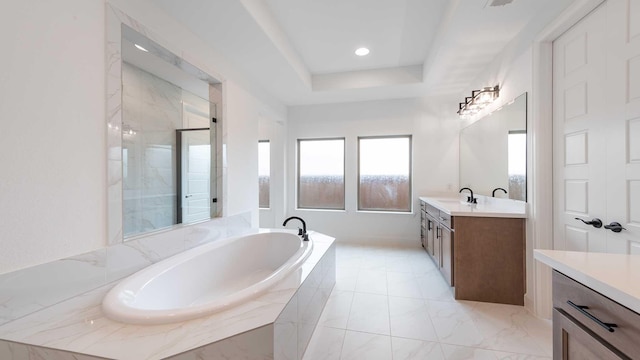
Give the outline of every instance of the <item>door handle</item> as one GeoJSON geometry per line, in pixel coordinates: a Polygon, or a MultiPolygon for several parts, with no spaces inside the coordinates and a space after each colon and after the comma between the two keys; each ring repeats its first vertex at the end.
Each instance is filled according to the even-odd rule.
{"type": "MultiPolygon", "coordinates": [[[[575,219],[583,222],[584,224],[593,226],[595,228],[601,228],[603,225],[602,221],[600,219],[596,218],[593,219],[589,221],[586,221],[583,219],[576,217],[575,219]]],[[[606,226],[605,227],[606,229],[606,226]]]]}
{"type": "Polygon", "coordinates": [[[186,195],[185,198],[189,198],[193,196],[194,195],[186,195]]]}
{"type": "Polygon", "coordinates": [[[616,233],[618,233],[622,231],[627,229],[623,227],[622,226],[620,223],[616,222],[612,222],[608,225],[605,225],[604,228],[612,231],[616,233]]]}

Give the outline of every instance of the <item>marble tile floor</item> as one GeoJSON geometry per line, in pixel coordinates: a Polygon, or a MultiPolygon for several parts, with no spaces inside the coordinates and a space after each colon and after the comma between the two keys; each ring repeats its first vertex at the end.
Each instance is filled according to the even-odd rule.
{"type": "Polygon", "coordinates": [[[537,318],[526,311],[523,307],[517,306],[455,300],[451,291],[431,260],[422,248],[400,248],[359,246],[338,244],[336,255],[336,284],[326,305],[303,359],[308,360],[339,359],[389,360],[420,359],[552,359],[551,322],[537,318]]]}

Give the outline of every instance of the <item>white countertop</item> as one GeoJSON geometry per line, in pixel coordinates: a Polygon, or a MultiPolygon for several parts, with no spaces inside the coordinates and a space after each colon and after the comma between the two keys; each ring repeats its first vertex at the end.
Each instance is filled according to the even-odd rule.
{"type": "Polygon", "coordinates": [[[580,252],[553,250],[536,250],[534,252],[534,258],[556,270],[640,314],[640,255],[634,255],[599,253],[580,252]]]}
{"type": "Polygon", "coordinates": [[[519,218],[527,218],[526,202],[513,200],[509,199],[495,198],[477,195],[478,204],[469,204],[461,200],[461,198],[454,196],[449,197],[437,196],[439,197],[423,196],[419,197],[419,199],[453,216],[488,217],[519,218]]]}

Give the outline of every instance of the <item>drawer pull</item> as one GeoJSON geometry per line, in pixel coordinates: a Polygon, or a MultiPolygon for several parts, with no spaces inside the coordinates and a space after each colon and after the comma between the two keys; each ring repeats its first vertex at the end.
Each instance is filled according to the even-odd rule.
{"type": "Polygon", "coordinates": [[[607,323],[603,322],[599,319],[590,313],[586,311],[590,307],[586,306],[576,305],[576,304],[569,300],[566,303],[587,317],[592,320],[605,329],[610,332],[614,332],[614,328],[618,326],[617,325],[612,323],[607,323]]]}

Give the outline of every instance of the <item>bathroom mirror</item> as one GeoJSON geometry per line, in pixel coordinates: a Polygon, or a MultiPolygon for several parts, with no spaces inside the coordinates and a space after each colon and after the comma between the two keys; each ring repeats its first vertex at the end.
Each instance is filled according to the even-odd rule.
{"type": "Polygon", "coordinates": [[[216,129],[221,98],[221,83],[217,79],[160,45],[149,31],[120,11],[109,5],[107,31],[109,68],[107,75],[108,136],[109,170],[108,207],[109,244],[117,243],[141,234],[208,219],[219,215],[216,195],[219,189],[216,179],[219,133],[216,129]]]}
{"type": "Polygon", "coordinates": [[[504,188],[507,192],[506,196],[501,190],[496,191],[496,197],[507,197],[511,199],[526,201],[526,189],[527,113],[527,94],[524,93],[506,105],[461,130],[460,135],[460,187],[469,187],[479,194],[491,196],[494,188],[504,188]]]}

